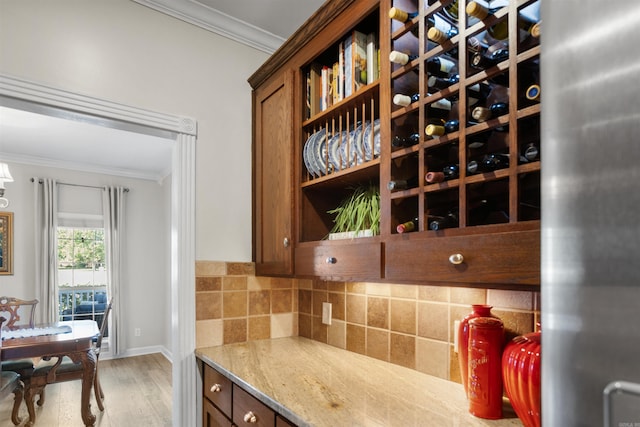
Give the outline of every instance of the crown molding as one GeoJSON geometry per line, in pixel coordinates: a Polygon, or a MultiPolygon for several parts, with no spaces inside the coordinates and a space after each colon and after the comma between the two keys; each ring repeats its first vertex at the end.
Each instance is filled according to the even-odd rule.
{"type": "Polygon", "coordinates": [[[197,26],[204,29],[266,53],[271,54],[281,46],[285,39],[205,5],[195,0],[131,0],[137,3],[197,26]]]}

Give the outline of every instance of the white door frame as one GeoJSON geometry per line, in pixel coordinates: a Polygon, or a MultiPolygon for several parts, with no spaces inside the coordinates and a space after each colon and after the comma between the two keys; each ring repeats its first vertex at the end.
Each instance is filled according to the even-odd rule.
{"type": "Polygon", "coordinates": [[[191,118],[155,112],[71,92],[0,74],[0,106],[9,101],[16,101],[39,108],[44,107],[44,114],[64,116],[66,111],[71,116],[81,114],[87,122],[117,128],[126,128],[135,132],[168,135],[175,140],[172,152],[171,211],[171,264],[170,268],[171,292],[171,356],[173,368],[173,426],[196,426],[197,381],[195,355],[195,146],[197,134],[197,122],[191,118]]]}

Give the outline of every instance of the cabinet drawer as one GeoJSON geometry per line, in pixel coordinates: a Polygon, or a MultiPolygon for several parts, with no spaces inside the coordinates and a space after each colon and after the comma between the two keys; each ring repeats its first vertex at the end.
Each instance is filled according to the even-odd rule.
{"type": "Polygon", "coordinates": [[[296,427],[296,426],[287,420],[278,415],[276,417],[276,427],[296,427]]]}
{"type": "Polygon", "coordinates": [[[232,382],[214,369],[204,363],[204,373],[203,390],[204,396],[217,406],[227,417],[231,418],[232,400],[232,382]]]}
{"type": "Polygon", "coordinates": [[[232,422],[221,412],[207,399],[203,399],[203,427],[232,427],[232,422]]]}
{"type": "Polygon", "coordinates": [[[478,235],[447,237],[437,237],[389,242],[385,243],[385,277],[390,280],[407,281],[438,282],[492,283],[540,285],[540,234],[537,230],[478,235]],[[459,264],[451,263],[450,256],[461,254],[464,260],[459,264]]]}
{"type": "Polygon", "coordinates": [[[368,244],[334,245],[304,246],[296,248],[295,259],[295,276],[312,276],[330,279],[375,279],[381,277],[381,243],[370,243],[368,244]]]}
{"type": "Polygon", "coordinates": [[[239,426],[250,426],[271,427],[275,427],[275,412],[239,387],[234,384],[233,415],[233,422],[239,426]]]}

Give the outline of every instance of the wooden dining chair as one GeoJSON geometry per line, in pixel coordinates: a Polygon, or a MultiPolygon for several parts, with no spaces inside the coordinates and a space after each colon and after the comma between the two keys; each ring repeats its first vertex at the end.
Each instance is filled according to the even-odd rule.
{"type": "MultiPolygon", "coordinates": [[[[19,416],[18,417],[19,408],[23,398],[23,385],[20,380],[20,376],[16,372],[10,371],[4,371],[0,365],[0,401],[12,393],[14,394],[14,403],[11,416],[12,421],[14,425],[18,425],[22,422],[19,416]]],[[[2,350],[2,341],[1,337],[2,331],[2,326],[6,319],[4,317],[0,317],[0,357],[2,350]]]]}
{"type": "MultiPolygon", "coordinates": [[[[25,401],[30,415],[34,413],[34,398],[36,394],[40,394],[41,398],[37,403],[41,406],[44,402],[42,399],[42,392],[47,384],[59,383],[74,380],[82,380],[83,376],[83,368],[81,363],[76,363],[66,356],[53,357],[51,361],[44,361],[36,365],[28,385],[25,383],[25,401]]],[[[93,385],[95,397],[100,411],[104,411],[104,394],[100,384],[98,372],[98,364],[100,351],[104,334],[108,326],[108,317],[111,310],[112,304],[110,301],[105,310],[99,334],[94,343],[94,349],[96,356],[96,365],[93,385]]]]}

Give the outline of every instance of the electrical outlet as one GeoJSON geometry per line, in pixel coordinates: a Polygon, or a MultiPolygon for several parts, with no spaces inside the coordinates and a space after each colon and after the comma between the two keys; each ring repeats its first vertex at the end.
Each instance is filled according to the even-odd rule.
{"type": "Polygon", "coordinates": [[[141,336],[141,329],[139,328],[135,328],[134,331],[134,335],[137,337],[141,336]]]}
{"type": "Polygon", "coordinates": [[[458,344],[459,346],[458,339],[458,331],[460,323],[460,320],[455,320],[454,323],[454,335],[453,333],[454,339],[454,352],[457,353],[458,353],[458,344]]]}
{"type": "Polygon", "coordinates": [[[327,302],[323,302],[322,311],[322,323],[324,324],[331,325],[332,313],[332,304],[327,302]]]}

